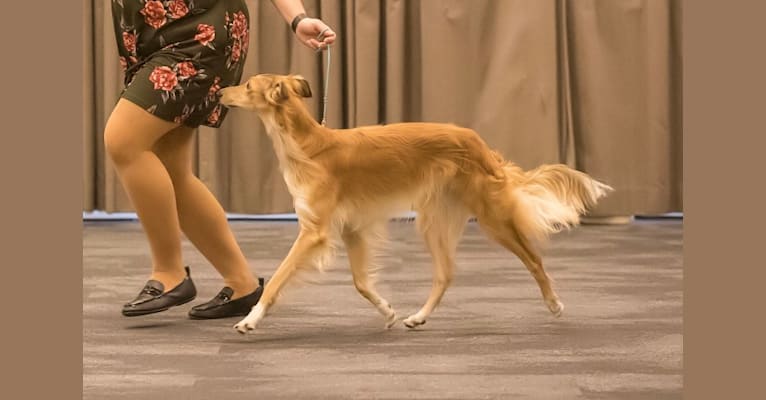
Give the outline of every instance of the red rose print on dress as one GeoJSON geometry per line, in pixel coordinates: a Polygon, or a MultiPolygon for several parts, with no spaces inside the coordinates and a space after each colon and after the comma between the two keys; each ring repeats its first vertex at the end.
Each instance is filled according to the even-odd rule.
{"type": "Polygon", "coordinates": [[[210,115],[208,117],[206,121],[212,125],[216,125],[218,123],[220,116],[221,110],[221,106],[219,105],[214,108],[214,109],[210,115]]]}
{"type": "Polygon", "coordinates": [[[136,51],[136,36],[134,33],[130,32],[123,32],[122,35],[123,43],[126,50],[130,53],[135,53],[136,51]]]}
{"type": "Polygon", "coordinates": [[[208,93],[208,97],[214,98],[216,97],[218,92],[221,88],[219,84],[221,79],[220,77],[215,77],[213,83],[209,89],[208,93]]]}
{"type": "Polygon", "coordinates": [[[240,39],[247,34],[248,28],[248,22],[244,13],[240,11],[234,15],[234,18],[232,23],[231,34],[233,38],[240,39]]]}
{"type": "Polygon", "coordinates": [[[234,63],[238,62],[240,58],[241,54],[241,45],[239,40],[236,40],[233,45],[231,51],[231,61],[234,63]]]}
{"type": "Polygon", "coordinates": [[[179,84],[179,80],[176,71],[169,67],[165,66],[159,66],[154,68],[149,77],[149,79],[154,85],[154,90],[162,90],[161,96],[165,104],[168,99],[176,100],[176,96],[183,96],[183,90],[179,84]]]}
{"type": "Polygon", "coordinates": [[[248,50],[249,42],[249,34],[246,33],[243,37],[242,40],[242,50],[244,54],[246,54],[248,50]]]}
{"type": "Polygon", "coordinates": [[[197,27],[197,33],[194,38],[196,40],[200,42],[204,46],[214,49],[214,48],[211,42],[215,39],[215,27],[211,25],[203,24],[199,24],[197,27]]]}
{"type": "Polygon", "coordinates": [[[249,25],[247,17],[244,12],[240,11],[232,15],[234,16],[230,20],[228,13],[225,14],[226,28],[228,32],[229,43],[226,49],[227,59],[227,69],[231,69],[239,63],[244,60],[247,53],[249,42],[249,25]]]}
{"type": "Polygon", "coordinates": [[[221,78],[216,76],[213,83],[210,87],[206,96],[203,102],[204,106],[206,107],[212,102],[216,100],[218,96],[218,92],[219,92],[221,88],[220,84],[221,78]]]}
{"type": "Polygon", "coordinates": [[[140,12],[144,17],[145,23],[154,28],[154,29],[158,29],[164,25],[167,21],[166,16],[167,12],[162,2],[155,0],[151,0],[145,2],[144,8],[140,12]]]}
{"type": "Polygon", "coordinates": [[[170,13],[171,18],[175,19],[179,19],[187,14],[189,10],[184,0],[174,0],[169,3],[168,10],[170,13]]]}
{"type": "Polygon", "coordinates": [[[192,62],[188,61],[177,63],[178,75],[184,78],[189,78],[194,76],[198,73],[192,62]]]}
{"type": "Polygon", "coordinates": [[[184,105],[184,107],[182,111],[182,114],[175,117],[174,118],[174,122],[179,123],[184,123],[191,115],[194,111],[195,107],[194,106],[184,105]]]}
{"type": "Polygon", "coordinates": [[[159,90],[170,91],[174,89],[178,83],[177,75],[170,67],[164,66],[160,66],[155,68],[149,76],[149,80],[154,83],[154,89],[159,90]]]}

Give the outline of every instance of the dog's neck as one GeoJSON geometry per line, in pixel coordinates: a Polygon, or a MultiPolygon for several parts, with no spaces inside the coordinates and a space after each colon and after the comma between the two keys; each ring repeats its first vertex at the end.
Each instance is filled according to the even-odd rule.
{"type": "MultiPolygon", "coordinates": [[[[296,184],[302,181],[301,176],[316,166],[304,149],[303,145],[311,135],[321,134],[324,129],[320,124],[313,119],[301,100],[292,98],[287,100],[283,105],[264,112],[259,112],[260,117],[272,142],[281,170],[285,176],[286,181],[291,180],[296,184]]],[[[287,182],[290,187],[291,182],[287,182]]]]}
{"type": "Polygon", "coordinates": [[[259,115],[265,126],[269,135],[278,134],[287,134],[299,141],[303,136],[315,133],[323,128],[310,114],[306,108],[302,100],[297,98],[289,98],[283,104],[274,107],[266,111],[258,111],[259,115]]]}

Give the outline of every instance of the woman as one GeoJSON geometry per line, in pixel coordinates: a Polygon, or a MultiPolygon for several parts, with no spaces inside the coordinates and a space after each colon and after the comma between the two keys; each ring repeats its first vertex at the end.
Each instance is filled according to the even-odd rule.
{"type": "MultiPolygon", "coordinates": [[[[209,190],[192,172],[193,131],[200,125],[219,127],[228,112],[218,102],[217,92],[223,87],[239,84],[249,44],[249,14],[245,0],[112,0],[115,31],[121,63],[125,70],[125,88],[106,124],[104,135],[106,149],[136,211],[150,244],[152,259],[152,272],[149,280],[136,298],[123,306],[124,316],[138,316],[162,311],[195,299],[196,291],[188,267],[184,267],[181,252],[181,230],[222,275],[225,287],[212,300],[192,308],[189,314],[192,318],[220,318],[245,315],[260,300],[264,282],[254,276],[229,227],[223,209],[209,190]]],[[[271,0],[301,42],[316,51],[334,42],[336,34],[320,20],[307,17],[301,0],[271,0]]]]}

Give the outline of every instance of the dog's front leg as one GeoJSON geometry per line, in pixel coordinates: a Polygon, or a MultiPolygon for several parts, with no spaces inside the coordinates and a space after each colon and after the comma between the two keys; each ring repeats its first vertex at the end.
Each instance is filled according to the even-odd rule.
{"type": "Polygon", "coordinates": [[[255,328],[259,321],[263,318],[283,287],[287,283],[298,267],[306,263],[311,262],[318,252],[328,245],[328,240],[324,230],[314,230],[302,229],[287,256],[280,265],[265,287],[264,292],[258,304],[252,308],[251,312],[242,320],[234,326],[234,329],[243,334],[255,328]]]}

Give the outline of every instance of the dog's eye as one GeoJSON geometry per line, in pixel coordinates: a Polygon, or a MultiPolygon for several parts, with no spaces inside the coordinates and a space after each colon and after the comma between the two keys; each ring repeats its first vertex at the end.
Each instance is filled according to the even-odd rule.
{"type": "Polygon", "coordinates": [[[246,84],[247,91],[248,90],[252,89],[251,88],[249,80],[246,84]]]}

